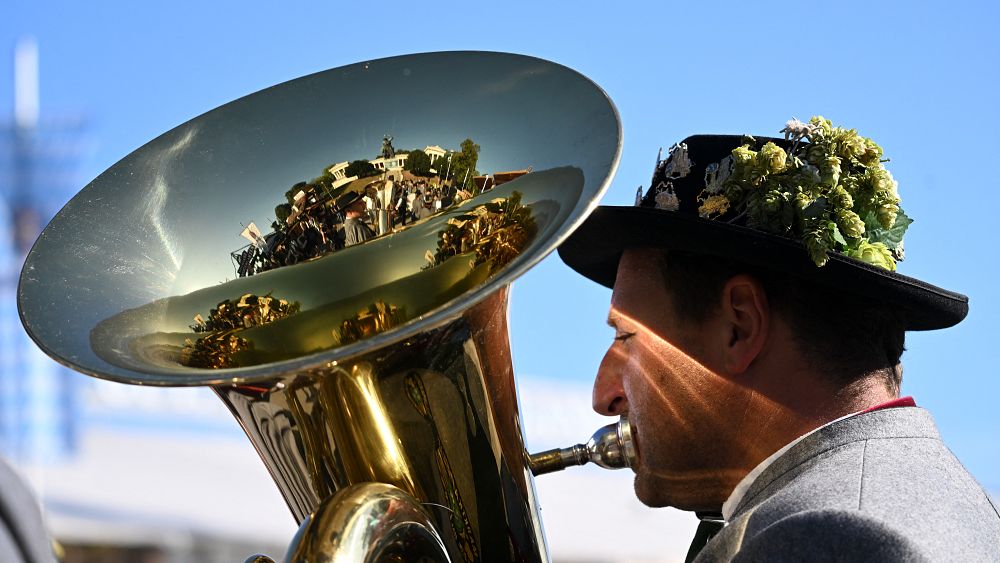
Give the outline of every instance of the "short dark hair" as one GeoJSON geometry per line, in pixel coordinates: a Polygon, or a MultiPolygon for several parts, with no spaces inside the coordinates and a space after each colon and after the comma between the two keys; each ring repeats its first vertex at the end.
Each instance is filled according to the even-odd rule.
{"type": "Polygon", "coordinates": [[[814,359],[821,373],[834,385],[845,387],[865,376],[874,374],[881,377],[889,390],[898,393],[902,375],[899,362],[905,347],[905,323],[898,311],[892,307],[865,297],[826,287],[785,274],[721,258],[676,251],[666,251],[661,269],[671,295],[674,313],[683,322],[702,323],[719,308],[721,291],[728,280],[741,273],[748,274],[760,281],[765,290],[771,309],[786,319],[796,336],[796,343],[801,353],[814,359]]]}

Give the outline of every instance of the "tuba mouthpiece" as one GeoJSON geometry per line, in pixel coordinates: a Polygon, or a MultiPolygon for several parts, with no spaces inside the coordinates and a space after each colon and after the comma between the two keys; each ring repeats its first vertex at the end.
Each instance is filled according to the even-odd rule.
{"type": "Polygon", "coordinates": [[[607,469],[632,468],[636,458],[636,452],[629,421],[626,416],[622,416],[618,422],[604,426],[595,432],[586,444],[579,444],[565,448],[558,448],[529,455],[529,463],[532,473],[536,476],[562,470],[570,466],[583,465],[590,462],[607,469]]]}

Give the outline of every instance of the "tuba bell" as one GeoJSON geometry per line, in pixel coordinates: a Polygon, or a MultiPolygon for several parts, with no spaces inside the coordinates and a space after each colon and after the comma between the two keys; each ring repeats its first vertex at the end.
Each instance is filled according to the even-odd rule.
{"type": "Polygon", "coordinates": [[[26,259],[17,295],[22,322],[36,344],[58,361],[91,376],[142,386],[211,386],[250,438],[300,527],[285,559],[292,561],[547,561],[548,557],[532,476],[591,461],[606,467],[627,467],[635,455],[627,420],[608,426],[584,444],[531,456],[525,451],[507,333],[509,284],[557,247],[597,204],[617,167],[622,136],[617,112],[605,93],[586,77],[557,64],[526,56],[476,52],[449,52],[395,57],[336,68],[274,86],[207,112],[145,144],[93,180],[45,228],[26,259]]]}

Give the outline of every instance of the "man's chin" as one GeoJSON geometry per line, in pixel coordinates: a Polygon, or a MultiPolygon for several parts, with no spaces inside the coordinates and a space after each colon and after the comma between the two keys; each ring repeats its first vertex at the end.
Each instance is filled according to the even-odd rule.
{"type": "Polygon", "coordinates": [[[647,506],[655,508],[673,506],[670,502],[669,493],[661,484],[659,485],[645,475],[637,474],[634,480],[634,488],[635,494],[638,500],[647,506]]]}
{"type": "Polygon", "coordinates": [[[685,487],[686,491],[676,491],[661,481],[651,478],[647,475],[637,474],[634,481],[634,489],[637,499],[645,505],[654,508],[670,507],[685,511],[716,511],[721,510],[721,503],[707,498],[702,494],[691,494],[698,493],[697,486],[685,487]]]}

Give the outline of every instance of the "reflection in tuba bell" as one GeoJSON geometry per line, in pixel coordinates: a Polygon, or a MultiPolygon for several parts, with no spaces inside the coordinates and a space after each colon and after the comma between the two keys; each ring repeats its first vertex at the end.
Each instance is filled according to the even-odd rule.
{"type": "Polygon", "coordinates": [[[525,452],[507,334],[508,284],[552,251],[598,202],[618,163],[621,134],[616,110],[601,89],[574,71],[539,59],[507,54],[457,52],[395,57],[334,69],[287,82],[217,108],[158,137],[98,176],[60,212],[43,232],[26,260],[19,287],[19,306],[26,331],[53,358],[92,376],[145,386],[211,386],[249,436],[301,527],[288,552],[288,561],[543,561],[548,559],[531,475],[591,461],[606,467],[627,467],[635,455],[627,419],[602,429],[586,444],[530,456],[525,452]],[[251,242],[236,250],[240,234],[251,242]]]}

